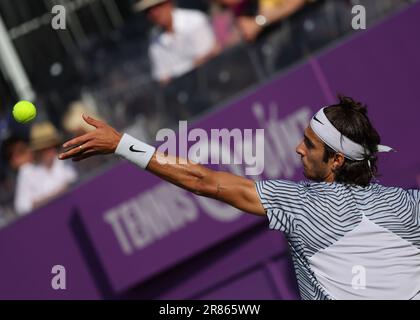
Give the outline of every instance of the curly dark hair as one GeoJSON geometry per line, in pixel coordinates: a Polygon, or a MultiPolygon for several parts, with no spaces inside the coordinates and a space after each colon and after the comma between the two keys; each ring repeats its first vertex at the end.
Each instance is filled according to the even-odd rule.
{"type": "MultiPolygon", "coordinates": [[[[376,177],[378,172],[377,165],[377,149],[380,142],[380,136],[372,124],[367,115],[367,106],[360,103],[349,97],[338,95],[339,103],[325,108],[325,113],[327,117],[331,122],[335,128],[348,138],[361,145],[365,148],[365,159],[360,161],[350,160],[346,158],[343,165],[335,170],[335,182],[344,183],[353,185],[366,186],[376,177]]],[[[328,160],[336,154],[336,151],[325,144],[324,158],[324,162],[328,162],[328,160]]]]}

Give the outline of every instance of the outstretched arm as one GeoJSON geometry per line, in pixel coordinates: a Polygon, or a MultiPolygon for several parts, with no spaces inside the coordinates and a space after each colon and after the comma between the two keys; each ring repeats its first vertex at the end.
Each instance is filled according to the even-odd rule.
{"type": "MultiPolygon", "coordinates": [[[[167,181],[198,195],[216,199],[233,206],[245,212],[262,216],[265,215],[265,211],[258,197],[254,181],[225,172],[220,172],[209,169],[199,164],[193,163],[189,161],[181,161],[176,157],[169,159],[165,165],[158,161],[159,152],[156,152],[151,159],[147,166],[146,170],[167,181]]],[[[75,161],[80,161],[95,155],[102,154],[111,154],[115,152],[122,138],[122,134],[116,131],[115,129],[103,122],[84,115],[83,117],[85,121],[97,129],[91,132],[73,139],[63,145],[63,147],[71,149],[59,155],[59,159],[63,160],[71,158],[75,161]]]]}

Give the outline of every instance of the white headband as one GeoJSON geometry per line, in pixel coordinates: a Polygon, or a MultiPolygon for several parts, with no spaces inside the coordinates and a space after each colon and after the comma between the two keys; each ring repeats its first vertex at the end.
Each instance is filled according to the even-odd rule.
{"type": "MultiPolygon", "coordinates": [[[[361,161],[365,159],[369,155],[368,151],[362,145],[358,144],[346,137],[337,130],[327,118],[324,112],[325,107],[319,111],[315,115],[310,122],[310,126],[315,133],[323,142],[334,150],[334,151],[342,153],[345,157],[351,160],[361,161]]],[[[380,145],[378,145],[378,152],[387,152],[394,151],[391,147],[380,145]]]]}

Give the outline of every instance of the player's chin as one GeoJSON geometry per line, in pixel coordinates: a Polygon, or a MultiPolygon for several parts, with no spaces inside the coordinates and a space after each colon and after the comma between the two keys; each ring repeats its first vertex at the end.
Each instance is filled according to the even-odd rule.
{"type": "Polygon", "coordinates": [[[306,172],[304,172],[304,174],[305,178],[306,178],[314,182],[321,182],[325,181],[323,177],[317,175],[309,174],[306,172]]]}
{"type": "Polygon", "coordinates": [[[310,174],[308,174],[308,173],[304,168],[303,174],[305,178],[312,180],[312,178],[310,174]]]}
{"type": "Polygon", "coordinates": [[[319,177],[318,177],[310,172],[310,170],[309,172],[305,166],[304,169],[303,173],[305,177],[306,178],[313,181],[320,181],[319,177]]]}

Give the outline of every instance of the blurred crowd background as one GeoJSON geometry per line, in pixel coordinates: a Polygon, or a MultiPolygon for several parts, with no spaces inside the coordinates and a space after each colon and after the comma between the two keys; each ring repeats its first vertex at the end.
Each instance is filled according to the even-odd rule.
{"type": "Polygon", "coordinates": [[[123,0],[0,0],[0,133],[1,151],[0,174],[0,228],[67,191],[76,185],[101,173],[119,161],[113,157],[99,157],[76,165],[57,161],[57,149],[63,140],[91,130],[81,119],[81,114],[86,113],[110,123],[119,130],[127,132],[152,144],[156,133],[161,127],[176,127],[179,120],[192,120],[276,75],[283,72],[312,55],[354,33],[351,23],[353,6],[361,3],[367,10],[367,28],[417,0],[181,0],[173,1],[145,0],[141,1],[123,0]],[[21,99],[32,100],[38,108],[38,117],[34,123],[23,125],[16,123],[11,116],[13,105],[21,99]],[[55,30],[51,25],[52,7],[58,4],[66,8],[66,30],[55,30]]]}

